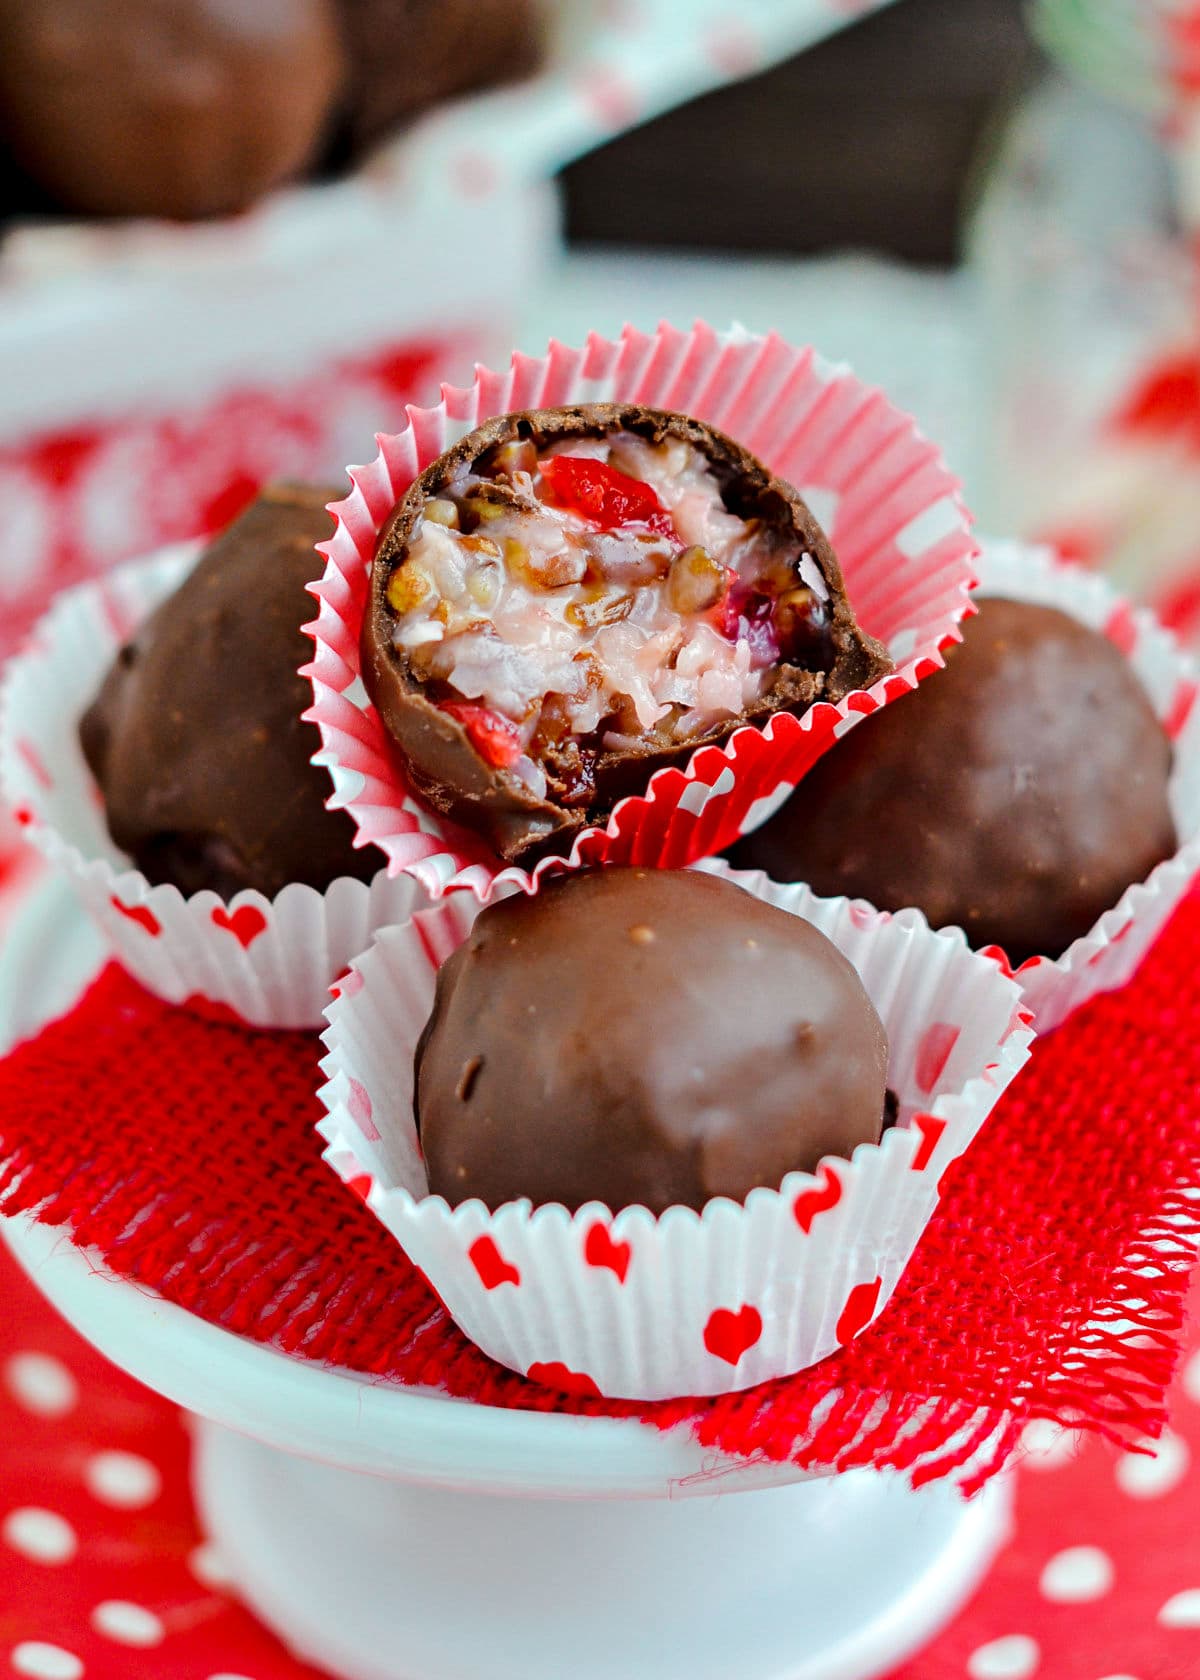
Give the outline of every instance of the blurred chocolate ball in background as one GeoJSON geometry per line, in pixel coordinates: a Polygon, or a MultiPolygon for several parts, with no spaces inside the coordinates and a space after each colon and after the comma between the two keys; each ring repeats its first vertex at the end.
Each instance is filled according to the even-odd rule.
{"type": "Polygon", "coordinates": [[[0,123],[19,166],[66,210],[91,214],[189,219],[235,213],[309,166],[321,149],[342,86],[343,60],[337,14],[329,0],[64,0],[32,5],[26,0],[0,0],[0,123]]]}

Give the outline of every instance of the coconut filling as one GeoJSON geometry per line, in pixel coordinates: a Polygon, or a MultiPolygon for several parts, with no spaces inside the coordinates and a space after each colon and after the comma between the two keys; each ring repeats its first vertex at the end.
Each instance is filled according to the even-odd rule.
{"type": "Polygon", "coordinates": [[[423,510],[404,559],[388,581],[387,598],[397,616],[392,640],[433,701],[460,721],[481,757],[516,774],[536,796],[585,805],[592,794],[592,765],[600,752],[657,750],[695,740],[753,707],[764,695],[781,660],[822,671],[832,664],[828,586],[811,554],[763,521],[730,513],[708,460],[692,443],[671,439],[657,444],[618,429],[596,439],[569,439],[539,452],[530,441],[507,443],[466,467],[423,510]]]}

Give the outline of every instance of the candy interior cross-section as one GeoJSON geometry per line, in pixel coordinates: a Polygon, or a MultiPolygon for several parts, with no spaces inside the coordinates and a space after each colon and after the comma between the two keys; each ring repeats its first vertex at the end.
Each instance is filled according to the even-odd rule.
{"type": "Polygon", "coordinates": [[[517,861],[559,849],[662,766],[684,762],[697,745],[724,740],[737,725],[864,689],[891,668],[886,652],[856,624],[830,542],[797,492],[726,435],[683,415],[629,405],[591,404],[504,415],[484,424],[426,469],[402,498],[379,540],[363,637],[363,677],[414,783],[435,808],[485,833],[503,857],[517,861]]]}

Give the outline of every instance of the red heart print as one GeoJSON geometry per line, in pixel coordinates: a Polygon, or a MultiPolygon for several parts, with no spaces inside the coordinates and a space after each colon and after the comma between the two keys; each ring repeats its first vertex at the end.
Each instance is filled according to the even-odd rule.
{"type": "Polygon", "coordinates": [[[799,1193],[794,1201],[793,1210],[797,1222],[806,1235],[810,1232],[813,1221],[818,1214],[836,1206],[842,1196],[842,1184],[839,1177],[829,1164],[822,1162],[818,1170],[819,1184],[799,1193]]]}
{"type": "Polygon", "coordinates": [[[932,1093],[960,1036],[960,1029],[952,1024],[943,1022],[934,1022],[925,1030],[918,1046],[915,1059],[914,1076],[918,1088],[927,1094],[932,1093]]]}
{"type": "Polygon", "coordinates": [[[1005,978],[1012,978],[1014,973],[1011,963],[1003,949],[997,945],[993,944],[982,948],[979,954],[984,957],[993,961],[998,967],[1005,978]]]}
{"type": "Polygon", "coordinates": [[[875,1313],[883,1280],[877,1276],[872,1282],[859,1284],[851,1290],[838,1321],[835,1332],[838,1343],[844,1346],[854,1339],[871,1321],[875,1313]]]}
{"type": "Polygon", "coordinates": [[[591,1267],[609,1269],[616,1275],[620,1283],[624,1284],[631,1259],[631,1245],[627,1242],[616,1241],[612,1238],[609,1226],[598,1220],[588,1230],[585,1238],[584,1253],[585,1262],[591,1267]]]}
{"type": "Polygon", "coordinates": [[[347,1188],[365,1203],[369,1196],[372,1184],[372,1180],[369,1174],[357,1174],[346,1180],[347,1188]]]}
{"type": "Polygon", "coordinates": [[[508,1282],[519,1287],[521,1280],[520,1271],[502,1256],[493,1238],[485,1234],[477,1238],[468,1250],[468,1256],[475,1268],[485,1289],[490,1291],[508,1282]]]}
{"type": "Polygon", "coordinates": [[[13,813],[14,819],[17,824],[22,827],[31,825],[34,820],[34,812],[27,806],[18,806],[13,813]]]}
{"type": "Polygon", "coordinates": [[[357,1079],[349,1077],[347,1081],[348,1088],[347,1107],[349,1114],[367,1141],[375,1142],[380,1140],[380,1134],[373,1120],[373,1106],[371,1098],[364,1085],[357,1079]]]}
{"type": "Polygon", "coordinates": [[[1198,694],[1198,685],[1194,680],[1181,679],[1178,684],[1167,713],[1163,720],[1163,729],[1170,739],[1175,740],[1183,733],[1192,712],[1198,694]]]}
{"type": "Polygon", "coordinates": [[[361,991],[364,983],[361,973],[351,968],[346,968],[328,989],[332,998],[351,997],[361,991]]]}
{"type": "Polygon", "coordinates": [[[928,1113],[919,1113],[914,1117],[913,1126],[921,1133],[921,1140],[912,1162],[912,1170],[919,1172],[926,1169],[946,1128],[947,1123],[945,1119],[928,1113]]]}
{"type": "Polygon", "coordinates": [[[733,1366],[738,1364],[746,1351],[758,1342],[762,1334],[763,1326],[761,1315],[753,1305],[743,1304],[737,1312],[722,1308],[716,1309],[710,1316],[704,1330],[703,1341],[708,1352],[733,1366]]]}
{"type": "Polygon", "coordinates": [[[22,738],[16,741],[16,751],[40,787],[48,792],[53,786],[53,780],[37,747],[27,739],[22,738]]]}
{"type": "Polygon", "coordinates": [[[1137,630],[1131,604],[1123,601],[1115,607],[1104,626],[1104,634],[1127,659],[1133,652],[1137,638],[1137,630]]]}
{"type": "Polygon", "coordinates": [[[848,696],[845,702],[848,711],[867,715],[877,709],[877,701],[866,691],[855,691],[848,696]]]}
{"type": "Polygon", "coordinates": [[[160,936],[162,929],[159,920],[146,905],[129,906],[114,896],[109,899],[112,907],[127,919],[142,927],[151,937],[160,936]]]}
{"type": "Polygon", "coordinates": [[[215,907],[211,914],[212,922],[218,927],[231,932],[245,950],[266,929],[267,921],[262,911],[254,905],[246,904],[231,913],[223,906],[215,907]]]}
{"type": "Polygon", "coordinates": [[[866,903],[854,901],[850,903],[848,907],[849,919],[854,927],[863,930],[873,926],[878,918],[874,909],[866,903]]]}
{"type": "Polygon", "coordinates": [[[600,1398],[602,1393],[594,1380],[585,1373],[573,1371],[562,1362],[534,1362],[528,1369],[526,1375],[531,1381],[581,1397],[600,1398]]]}

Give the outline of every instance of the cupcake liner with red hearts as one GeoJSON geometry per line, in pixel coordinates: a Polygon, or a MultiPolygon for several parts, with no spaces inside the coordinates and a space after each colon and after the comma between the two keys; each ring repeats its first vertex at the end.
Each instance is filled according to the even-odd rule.
{"type": "Polygon", "coordinates": [[[393,873],[409,872],[432,897],[465,885],[483,900],[513,883],[529,891],[542,871],[605,862],[679,867],[719,850],[765,819],[837,736],[937,668],[968,607],[975,551],[958,488],[937,451],[884,397],[812,351],[736,329],[723,334],[699,322],[688,332],[664,324],[651,336],[627,328],[615,342],[593,334],[581,350],[553,342],[541,358],[517,354],[502,373],[480,368],[471,388],[445,387],[439,407],[409,410],[408,428],[380,438],[376,460],[350,470],[352,493],[333,508],[338,528],[321,549],[327,561],[312,625],[314,706],[305,716],[318,724],[338,797],[365,837],[383,848],[393,873]],[[652,777],[644,794],[619,802],[606,824],[582,831],[568,859],[545,859],[532,871],[505,867],[481,840],[430,811],[411,790],[360,679],[359,639],[375,542],[396,502],[423,468],[488,417],[514,410],[600,400],[637,403],[689,413],[731,434],[800,490],[833,542],[860,622],[889,647],[896,673],[834,705],[819,703],[801,717],[779,713],[764,728],[742,726],[723,745],[699,747],[685,769],[663,769],[652,777]]]}
{"type": "MultiPolygon", "coordinates": [[[[1200,708],[1196,704],[1200,672],[1154,616],[1116,594],[1100,576],[1063,561],[1049,549],[1015,542],[988,541],[979,559],[979,595],[1015,598],[1058,608],[1106,635],[1127,658],[1147,692],[1156,713],[1175,746],[1169,793],[1179,841],[1177,853],[1160,863],[1145,881],[1132,884],[1086,935],[1076,940],[1056,961],[1045,955],[1029,958],[1015,973],[1039,1033],[1048,1032],[1094,995],[1120,987],[1129,980],[1200,871],[1200,708]]],[[[996,946],[987,949],[1011,973],[1005,954],[996,946]]]]}
{"type": "Polygon", "coordinates": [[[305,1029],[320,1025],[331,985],[382,924],[406,918],[424,899],[413,879],[390,879],[383,865],[370,883],[342,877],[322,892],[300,882],[288,885],[272,899],[248,889],[226,903],[212,890],[185,896],[172,885],[152,885],[115,846],[106,829],[101,798],[83,759],[78,739],[78,720],[97,692],[118,650],[142,620],[178,585],[199,555],[198,544],[176,545],[62,595],[7,670],[0,709],[0,789],[25,836],[70,882],[125,967],[149,990],[175,1003],[198,998],[225,1005],[252,1025],[305,1029]]]}
{"type": "Polygon", "coordinates": [[[849,1160],[825,1158],[815,1174],[791,1173],[779,1189],[755,1189],[743,1204],[717,1197],[701,1211],[678,1206],[657,1217],[641,1206],[614,1211],[594,1202],[571,1214],[563,1206],[513,1202],[491,1212],[477,1199],[453,1207],[428,1191],[412,1109],[414,1049],[432,1006],[437,969],[466,936],[481,907],[472,895],[456,891],[403,926],[381,930],[327,1011],[323,1136],[329,1165],[360,1195],[430,1282],[463,1332],[501,1363],[552,1386],[616,1398],[651,1399],[734,1391],[811,1366],[845,1343],[884,1310],[935,1208],[944,1171],[967,1147],[1028,1054],[1032,1035],[1016,984],[954,934],[934,933],[916,917],[887,918],[844,899],[820,900],[800,885],[781,886],[714,861],[699,866],[819,927],[856,966],[890,1036],[889,1083],[899,1099],[900,1121],[876,1144],[863,1144],[849,1160]]]}

